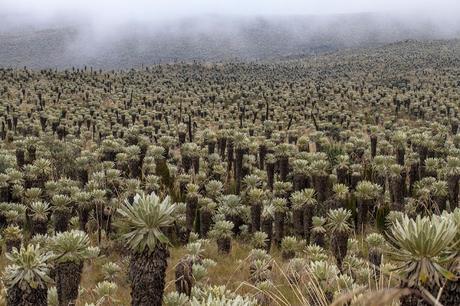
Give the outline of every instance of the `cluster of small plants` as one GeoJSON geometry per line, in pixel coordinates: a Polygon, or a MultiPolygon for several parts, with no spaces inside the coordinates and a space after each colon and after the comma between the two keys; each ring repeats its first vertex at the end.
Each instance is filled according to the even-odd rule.
{"type": "Polygon", "coordinates": [[[452,49],[437,50],[435,43],[408,42],[381,48],[273,63],[171,64],[126,71],[102,71],[89,68],[61,70],[0,69],[0,223],[3,254],[0,260],[2,279],[1,305],[166,305],[171,306],[194,305],[460,305],[460,224],[459,191],[460,169],[459,99],[460,53],[452,49]]]}

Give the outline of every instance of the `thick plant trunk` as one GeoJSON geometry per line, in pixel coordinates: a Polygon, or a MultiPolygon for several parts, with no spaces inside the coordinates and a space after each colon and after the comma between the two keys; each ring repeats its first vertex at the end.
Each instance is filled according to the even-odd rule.
{"type": "Polygon", "coordinates": [[[396,153],[396,161],[399,165],[404,166],[405,154],[405,149],[403,148],[397,148],[396,153]]]}
{"type": "Polygon", "coordinates": [[[251,206],[251,232],[253,232],[260,231],[261,223],[261,215],[262,207],[261,205],[257,203],[253,203],[251,206]]]}
{"type": "Polygon", "coordinates": [[[83,266],[83,262],[65,262],[57,264],[56,269],[56,285],[58,296],[59,306],[63,306],[74,305],[79,293],[79,288],[83,266]]]}
{"type": "Polygon", "coordinates": [[[425,177],[430,177],[437,178],[437,172],[435,170],[431,169],[430,170],[426,169],[425,170],[425,177]]]}
{"type": "Polygon", "coordinates": [[[198,198],[194,196],[187,199],[186,208],[186,227],[189,232],[192,232],[196,216],[198,198]]]}
{"type": "Polygon", "coordinates": [[[265,161],[265,157],[267,153],[267,147],[264,145],[260,145],[259,150],[259,167],[260,169],[264,169],[265,161]]]}
{"type": "Polygon", "coordinates": [[[231,251],[231,238],[219,238],[221,239],[217,239],[217,243],[218,251],[220,254],[229,254],[231,251]]]}
{"type": "Polygon", "coordinates": [[[304,189],[309,187],[308,184],[308,178],[303,174],[295,174],[293,178],[293,190],[296,191],[300,191],[304,189]]]}
{"type": "Polygon", "coordinates": [[[295,252],[293,251],[284,251],[284,249],[281,253],[282,257],[283,260],[287,261],[295,257],[295,252]]]}
{"type": "Polygon", "coordinates": [[[129,269],[129,278],[131,285],[131,290],[132,306],[162,306],[163,295],[165,286],[165,280],[167,265],[167,260],[170,254],[166,247],[161,245],[157,245],[150,255],[146,250],[142,253],[132,253],[129,269]]]}
{"type": "Polygon", "coordinates": [[[275,234],[274,241],[277,246],[281,246],[281,242],[284,236],[284,219],[285,213],[281,212],[275,212],[275,217],[274,224],[275,234]]]}
{"type": "Polygon", "coordinates": [[[230,171],[232,168],[234,160],[234,147],[233,142],[230,138],[228,142],[227,140],[227,155],[228,169],[227,169],[230,176],[230,171]]]}
{"type": "Polygon", "coordinates": [[[304,210],[306,209],[294,209],[293,212],[293,222],[294,232],[297,237],[303,237],[304,235],[304,210]]]}
{"type": "Polygon", "coordinates": [[[193,284],[193,279],[192,270],[193,262],[189,256],[185,256],[187,257],[181,259],[177,265],[175,271],[175,281],[176,291],[181,294],[184,294],[190,297],[193,284]]]}
{"type": "Polygon", "coordinates": [[[403,198],[408,196],[409,195],[408,193],[407,180],[408,174],[405,168],[403,168],[400,175],[401,175],[401,185],[403,198]]]}
{"type": "Polygon", "coordinates": [[[427,157],[428,152],[428,148],[424,145],[421,145],[419,148],[420,167],[420,175],[422,178],[425,177],[425,161],[427,157]]]}
{"type": "Polygon", "coordinates": [[[444,288],[443,293],[440,298],[440,303],[445,306],[456,306],[460,305],[460,280],[458,279],[452,281],[448,280],[445,285],[444,288]]]}
{"type": "Polygon", "coordinates": [[[3,213],[0,213],[0,229],[2,229],[7,226],[7,219],[3,213]]]}
{"type": "Polygon", "coordinates": [[[376,155],[377,149],[377,136],[373,135],[370,138],[371,152],[371,156],[373,159],[376,155]]]}
{"type": "Polygon", "coordinates": [[[200,237],[206,238],[211,227],[212,215],[212,214],[210,211],[201,209],[200,212],[200,237]]]}
{"type": "Polygon", "coordinates": [[[456,175],[448,175],[447,179],[448,187],[448,195],[449,199],[450,209],[453,210],[457,207],[458,207],[458,203],[459,185],[459,178],[460,176],[456,175]]]}
{"type": "Polygon", "coordinates": [[[267,253],[270,251],[273,233],[273,220],[270,218],[263,218],[262,221],[262,231],[266,233],[267,235],[266,249],[267,253]]]}
{"type": "Polygon", "coordinates": [[[184,245],[188,243],[190,233],[189,232],[185,227],[176,225],[176,234],[179,241],[181,245],[184,245]]]}
{"type": "Polygon", "coordinates": [[[270,190],[273,190],[274,182],[274,176],[275,164],[271,163],[267,163],[266,165],[267,175],[267,183],[270,190]]]}
{"type": "Polygon", "coordinates": [[[446,206],[447,198],[444,196],[435,196],[434,198],[434,202],[436,203],[438,210],[439,208],[439,213],[442,213],[445,209],[446,211],[446,206]]]}
{"type": "Polygon", "coordinates": [[[6,306],[47,306],[47,288],[38,288],[34,289],[28,286],[22,290],[17,284],[7,289],[6,306]]]}
{"type": "Polygon", "coordinates": [[[227,138],[223,138],[219,140],[219,151],[222,162],[225,158],[225,151],[227,143],[227,138]]]}
{"type": "Polygon", "coordinates": [[[184,144],[186,140],[186,133],[182,132],[181,132],[178,133],[179,143],[180,145],[184,144]]]}
{"type": "Polygon", "coordinates": [[[320,143],[321,142],[315,141],[315,152],[322,152],[322,147],[320,143]]]}
{"type": "MultiPolygon", "coordinates": [[[[109,207],[104,205],[106,204],[100,203],[99,202],[94,209],[97,222],[98,243],[99,242],[101,241],[102,230],[105,229],[109,234],[111,227],[111,215],[110,215],[108,210],[105,210],[109,207]]],[[[131,195],[127,199],[132,203],[134,197],[135,196],[131,195]]]]}
{"type": "Polygon", "coordinates": [[[179,191],[181,199],[184,200],[186,196],[187,192],[186,192],[188,181],[180,181],[179,184],[179,191]]]}
{"type": "Polygon", "coordinates": [[[199,173],[200,163],[200,157],[198,156],[194,156],[192,159],[193,167],[195,174],[198,174],[199,173]]]}
{"type": "Polygon", "coordinates": [[[451,132],[453,135],[457,134],[458,129],[458,125],[459,126],[457,122],[452,122],[451,125],[451,132]]]}
{"type": "Polygon", "coordinates": [[[362,180],[362,175],[357,173],[355,173],[351,175],[350,182],[350,187],[352,191],[356,190],[356,187],[358,183],[362,180]]]}
{"type": "Polygon", "coordinates": [[[79,169],[78,172],[78,178],[82,185],[86,185],[87,181],[88,183],[89,176],[88,171],[85,169],[79,169]]]}
{"type": "Polygon", "coordinates": [[[33,236],[37,234],[45,235],[47,232],[47,220],[42,220],[32,219],[31,228],[31,235],[33,236]]]}
{"type": "Polygon", "coordinates": [[[234,226],[232,230],[235,235],[239,235],[241,231],[240,226],[244,224],[244,221],[241,216],[237,215],[232,215],[227,217],[228,221],[231,221],[234,225],[234,226]]]}
{"type": "Polygon", "coordinates": [[[315,189],[318,202],[321,204],[325,201],[326,201],[328,194],[327,185],[328,187],[328,176],[322,175],[318,176],[314,176],[313,178],[314,188],[315,189]]]}
{"type": "Polygon", "coordinates": [[[311,243],[310,242],[311,231],[312,227],[313,209],[312,207],[305,207],[303,217],[304,234],[303,234],[307,244],[311,243]]]}
{"type": "Polygon", "coordinates": [[[358,204],[357,221],[357,225],[356,227],[358,231],[361,231],[366,225],[368,221],[368,217],[369,211],[373,202],[372,200],[366,200],[358,199],[358,204]]]}
{"type": "Polygon", "coordinates": [[[339,167],[336,169],[337,177],[337,182],[341,184],[343,184],[349,186],[349,169],[346,167],[339,167]]]}
{"type": "Polygon", "coordinates": [[[175,237],[174,238],[175,228],[173,227],[167,226],[169,227],[160,228],[161,230],[168,239],[169,241],[173,241],[175,237]]]}
{"type": "Polygon", "coordinates": [[[419,179],[420,178],[419,173],[419,164],[417,163],[415,163],[410,165],[409,174],[409,189],[408,191],[409,195],[412,195],[414,185],[419,179]]]}
{"type": "Polygon", "coordinates": [[[54,213],[54,223],[56,233],[60,232],[64,232],[68,230],[68,228],[70,217],[70,209],[66,208],[68,209],[62,210],[55,210],[54,213]]]}
{"type": "Polygon", "coordinates": [[[287,181],[287,177],[289,173],[289,161],[288,157],[283,156],[279,161],[280,163],[280,180],[284,182],[287,181]]]}
{"type": "Polygon", "coordinates": [[[390,181],[391,183],[391,190],[393,202],[393,207],[394,209],[399,211],[403,211],[404,205],[404,201],[403,182],[402,177],[398,175],[399,176],[393,177],[392,177],[390,181]]]}
{"type": "Polygon", "coordinates": [[[79,226],[80,230],[87,232],[86,231],[86,225],[89,219],[89,212],[91,212],[87,209],[82,209],[80,210],[79,211],[79,226]]]}
{"type": "Polygon", "coordinates": [[[242,148],[238,148],[234,151],[236,151],[235,168],[235,173],[234,173],[236,180],[236,190],[237,194],[240,194],[242,177],[243,177],[242,169],[243,167],[243,157],[245,150],[242,148]]]}
{"type": "Polygon", "coordinates": [[[6,186],[0,187],[0,202],[9,202],[9,187],[7,184],[6,186]]]}
{"type": "Polygon", "coordinates": [[[324,248],[326,244],[325,235],[325,233],[321,232],[313,231],[311,237],[312,244],[314,244],[324,248]]]}
{"type": "Polygon", "coordinates": [[[192,160],[190,156],[182,156],[182,165],[184,169],[184,172],[187,173],[189,172],[192,165],[192,160]]]}
{"type": "Polygon", "coordinates": [[[6,248],[6,252],[11,252],[13,248],[15,248],[19,250],[21,243],[21,239],[7,239],[5,242],[6,248]]]}
{"type": "Polygon", "coordinates": [[[139,159],[135,159],[128,162],[129,167],[130,177],[133,178],[140,178],[142,172],[141,169],[141,164],[139,159]]]}
{"type": "Polygon", "coordinates": [[[16,155],[17,165],[19,169],[23,169],[22,168],[25,164],[25,151],[23,149],[17,148],[15,153],[16,155]]]}
{"type": "Polygon", "coordinates": [[[214,154],[215,150],[215,148],[216,142],[209,142],[208,145],[208,155],[214,154]]]}
{"type": "Polygon", "coordinates": [[[375,176],[374,183],[378,185],[382,188],[382,192],[385,193],[386,189],[386,180],[385,176],[377,173],[375,176]]]}
{"type": "Polygon", "coordinates": [[[342,271],[342,267],[343,259],[347,256],[348,238],[349,234],[344,232],[337,232],[339,233],[334,233],[332,237],[332,250],[333,254],[336,258],[338,268],[342,271]]]}

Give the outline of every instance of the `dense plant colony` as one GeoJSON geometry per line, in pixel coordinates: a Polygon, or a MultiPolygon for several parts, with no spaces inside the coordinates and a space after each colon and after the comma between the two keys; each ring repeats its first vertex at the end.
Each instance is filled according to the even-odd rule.
{"type": "Polygon", "coordinates": [[[331,303],[359,305],[430,305],[460,305],[460,224],[459,191],[460,168],[459,101],[460,57],[456,42],[430,43],[405,42],[377,49],[350,51],[318,57],[272,63],[172,64],[127,71],[98,71],[91,68],[62,70],[0,69],[0,222],[2,246],[2,302],[6,305],[267,305],[327,305],[331,303]]]}

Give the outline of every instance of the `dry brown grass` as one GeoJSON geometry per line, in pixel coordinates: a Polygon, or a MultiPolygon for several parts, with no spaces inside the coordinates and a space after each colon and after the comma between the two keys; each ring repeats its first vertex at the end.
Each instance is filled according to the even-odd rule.
{"type": "MultiPolygon", "coordinates": [[[[228,289],[242,293],[256,292],[256,290],[245,284],[249,278],[249,271],[247,258],[251,248],[246,244],[233,241],[232,250],[230,254],[225,256],[218,254],[216,245],[212,242],[207,246],[204,253],[204,257],[214,260],[217,264],[209,270],[207,282],[213,285],[225,285],[228,289]]],[[[101,266],[105,263],[111,261],[116,263],[122,265],[122,257],[118,254],[114,254],[107,258],[100,258],[85,265],[81,283],[84,292],[79,298],[77,305],[85,306],[85,303],[94,302],[94,297],[91,293],[91,290],[98,282],[103,280],[103,276],[101,270],[101,266]]],[[[175,267],[180,259],[186,254],[186,249],[182,246],[176,246],[170,249],[171,256],[168,260],[168,266],[166,278],[166,292],[175,291],[175,286],[174,282],[175,276],[175,267]]],[[[117,305],[130,305],[130,290],[126,275],[123,275],[117,280],[118,290],[116,297],[117,301],[117,305]]],[[[275,249],[272,253],[276,261],[282,261],[277,251],[275,249]]],[[[288,287],[281,286],[280,291],[289,296],[289,292],[288,287]]]]}
{"type": "MultiPolygon", "coordinates": [[[[245,284],[249,278],[249,271],[247,258],[251,248],[246,244],[233,241],[232,251],[231,254],[225,256],[218,254],[215,243],[211,242],[205,249],[204,256],[217,262],[216,266],[209,269],[207,283],[214,285],[225,285],[230,289],[241,293],[256,292],[253,288],[245,284]]],[[[96,299],[92,290],[98,282],[103,281],[102,265],[108,262],[113,262],[123,267],[127,268],[128,259],[122,255],[112,251],[110,256],[101,256],[94,260],[85,263],[82,275],[81,286],[81,292],[76,306],[83,306],[87,303],[95,303],[96,299]]],[[[182,256],[186,255],[186,249],[182,246],[175,246],[170,249],[171,255],[168,261],[168,266],[166,280],[166,292],[175,291],[175,286],[174,281],[175,275],[174,271],[176,265],[182,256]]],[[[116,283],[118,287],[117,293],[115,297],[117,301],[116,305],[130,305],[130,286],[125,272],[117,278],[116,283]]],[[[2,272],[9,263],[3,253],[0,257],[0,269],[2,272]]],[[[282,261],[277,251],[275,249],[272,254],[277,261],[282,261]]],[[[280,289],[284,293],[286,288],[280,289]]]]}
{"type": "MultiPolygon", "coordinates": [[[[215,242],[211,242],[205,247],[204,257],[214,260],[217,264],[213,267],[209,268],[208,277],[205,282],[211,285],[225,285],[228,289],[241,294],[249,294],[254,295],[260,291],[249,282],[249,263],[248,258],[251,248],[248,244],[243,242],[233,241],[231,254],[227,255],[218,254],[215,242]]],[[[83,306],[87,303],[96,303],[96,297],[93,290],[97,283],[104,280],[102,266],[108,262],[115,262],[125,270],[115,280],[118,287],[115,304],[105,303],[101,305],[130,305],[130,288],[126,273],[129,259],[116,251],[116,247],[112,247],[108,252],[109,256],[101,256],[85,263],[81,283],[81,292],[76,306],[83,306]]],[[[310,290],[315,295],[320,297],[320,305],[327,305],[322,291],[311,283],[289,284],[283,268],[284,262],[279,251],[273,247],[271,253],[274,260],[273,267],[273,282],[275,286],[272,291],[266,293],[272,299],[273,305],[310,305],[310,297],[306,291],[310,290]]],[[[175,246],[170,249],[171,256],[168,260],[168,266],[166,278],[166,292],[170,292],[175,290],[174,278],[176,265],[186,253],[186,249],[182,246],[175,246]]],[[[0,268],[3,271],[8,262],[3,254],[0,258],[0,268]]],[[[376,290],[383,294],[382,290],[388,289],[388,284],[380,284],[376,290]]]]}

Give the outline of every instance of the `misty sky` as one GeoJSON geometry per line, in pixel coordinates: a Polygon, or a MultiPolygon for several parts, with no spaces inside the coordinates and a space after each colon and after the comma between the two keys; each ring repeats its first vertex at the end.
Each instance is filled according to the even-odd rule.
{"type": "Polygon", "coordinates": [[[38,67],[67,67],[70,63],[76,65],[89,63],[105,67],[128,67],[146,62],[176,58],[258,58],[266,56],[280,56],[303,53],[322,48],[330,49],[361,46],[366,46],[370,43],[385,43],[409,39],[447,39],[460,37],[460,0],[0,0],[0,60],[4,60],[5,65],[20,63],[30,59],[26,64],[38,67]],[[9,39],[2,45],[2,35],[9,39]],[[356,13],[372,13],[376,14],[350,15],[356,13]]]}
{"type": "Polygon", "coordinates": [[[454,0],[124,0],[0,0],[0,13],[4,15],[21,15],[32,16],[38,19],[45,19],[58,16],[78,15],[103,20],[134,21],[144,21],[148,20],[208,14],[239,15],[282,15],[297,14],[316,15],[365,12],[387,12],[432,14],[442,18],[444,14],[460,13],[460,0],[454,0]]]}

